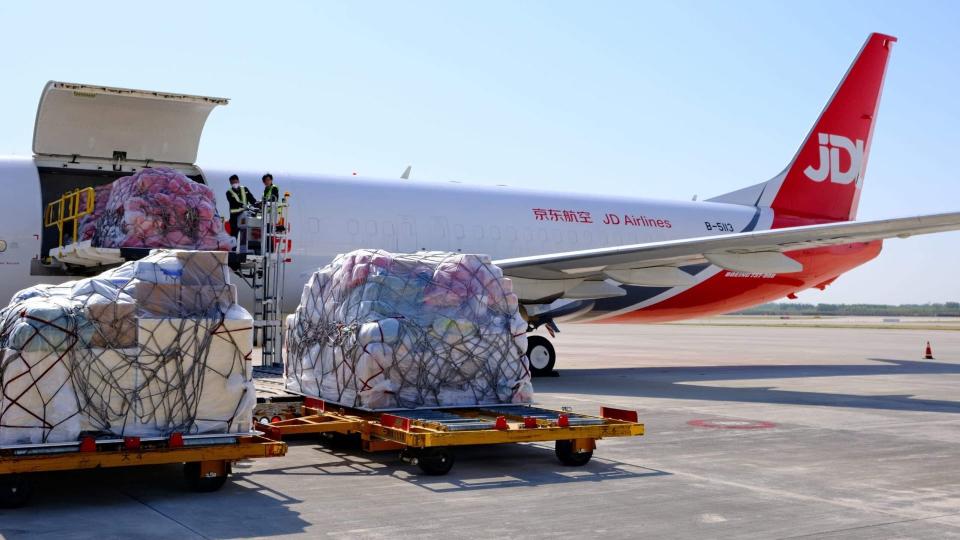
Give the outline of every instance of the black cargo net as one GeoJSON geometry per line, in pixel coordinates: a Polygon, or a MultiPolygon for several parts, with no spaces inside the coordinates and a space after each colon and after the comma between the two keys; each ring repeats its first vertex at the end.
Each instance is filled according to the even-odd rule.
{"type": "Polygon", "coordinates": [[[287,353],[285,371],[288,389],[348,406],[376,409],[474,405],[500,403],[524,403],[533,400],[526,352],[526,322],[519,316],[517,299],[509,279],[486,256],[433,252],[400,255],[382,251],[362,250],[339,256],[309,279],[296,312],[287,321],[287,353]]]}
{"type": "Polygon", "coordinates": [[[0,315],[0,445],[27,444],[75,441],[82,435],[107,436],[167,436],[177,431],[183,434],[249,432],[255,396],[251,377],[252,321],[248,313],[236,304],[236,289],[230,282],[225,253],[156,250],[147,257],[90,278],[58,285],[41,285],[20,291],[0,315]]]}

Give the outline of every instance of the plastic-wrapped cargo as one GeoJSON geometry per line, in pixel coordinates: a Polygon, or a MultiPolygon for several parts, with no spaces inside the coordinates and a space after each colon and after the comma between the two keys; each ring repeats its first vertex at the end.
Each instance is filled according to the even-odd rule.
{"type": "MultiPolygon", "coordinates": [[[[113,185],[112,181],[111,183],[94,187],[94,207],[91,213],[86,215],[80,220],[78,235],[80,241],[93,240],[100,219],[105,213],[113,185]]],[[[86,194],[82,193],[80,203],[80,208],[87,208],[86,194]]]]}
{"type": "Polygon", "coordinates": [[[377,250],[361,250],[338,256],[332,263],[313,274],[304,289],[299,307],[287,320],[285,375],[287,389],[347,406],[371,409],[465,406],[531,402],[532,394],[529,365],[525,355],[527,323],[521,318],[511,282],[487,256],[437,252],[398,254],[377,250]]]}
{"type": "Polygon", "coordinates": [[[255,395],[252,379],[252,318],[236,301],[236,288],[230,282],[225,253],[155,250],[142,260],[128,263],[91,278],[55,285],[40,285],[18,292],[7,307],[0,311],[0,445],[33,444],[76,441],[80,435],[162,437],[175,433],[244,433],[250,431],[255,395]]]}
{"type": "Polygon", "coordinates": [[[214,194],[209,188],[170,168],[143,168],[133,175],[119,178],[112,183],[95,188],[93,212],[82,219],[79,226],[79,239],[92,241],[93,246],[108,248],[130,247],[145,248],[164,248],[210,250],[230,250],[234,241],[225,231],[222,220],[217,212],[214,194]]]}

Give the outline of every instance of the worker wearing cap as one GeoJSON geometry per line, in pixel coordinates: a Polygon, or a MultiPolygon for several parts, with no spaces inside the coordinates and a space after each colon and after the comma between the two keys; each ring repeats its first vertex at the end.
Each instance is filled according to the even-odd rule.
{"type": "Polygon", "coordinates": [[[271,173],[267,173],[262,176],[262,181],[264,185],[263,198],[261,199],[265,202],[278,202],[280,199],[279,192],[279,188],[273,184],[273,177],[271,173]]]}
{"type": "Polygon", "coordinates": [[[226,193],[230,211],[229,223],[231,236],[237,237],[239,232],[238,221],[240,215],[248,205],[256,205],[257,201],[248,188],[240,185],[239,177],[235,174],[229,177],[231,187],[226,193]]]}

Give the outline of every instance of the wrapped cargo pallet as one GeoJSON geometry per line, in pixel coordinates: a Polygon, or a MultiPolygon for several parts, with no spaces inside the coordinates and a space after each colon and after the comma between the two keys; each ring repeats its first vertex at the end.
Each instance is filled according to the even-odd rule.
{"type": "Polygon", "coordinates": [[[170,168],[144,168],[131,176],[122,177],[109,184],[95,188],[93,211],[82,219],[79,225],[80,240],[91,240],[94,246],[109,248],[129,247],[140,248],[169,248],[211,250],[229,250],[233,245],[233,239],[226,233],[216,207],[214,193],[207,187],[170,168]]]}
{"type": "Polygon", "coordinates": [[[436,252],[394,254],[378,250],[361,250],[340,256],[310,277],[296,312],[287,319],[286,385],[289,390],[348,406],[375,409],[462,406],[531,402],[532,396],[529,365],[525,354],[527,325],[518,312],[518,302],[509,279],[486,256],[436,252]]]}
{"type": "Polygon", "coordinates": [[[0,313],[0,445],[33,444],[76,441],[80,435],[162,437],[175,433],[240,433],[250,431],[255,395],[251,374],[252,317],[236,303],[236,287],[229,282],[226,253],[155,250],[142,260],[128,263],[94,277],[57,285],[41,285],[20,291],[0,313]]]}

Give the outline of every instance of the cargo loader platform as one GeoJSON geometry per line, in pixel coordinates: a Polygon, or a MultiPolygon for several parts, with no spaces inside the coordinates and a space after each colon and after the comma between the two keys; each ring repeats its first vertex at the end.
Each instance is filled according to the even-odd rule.
{"type": "MultiPolygon", "coordinates": [[[[31,259],[31,275],[74,277],[92,276],[127,262],[139,260],[149,255],[154,248],[109,248],[93,247],[91,241],[78,241],[80,242],[50,249],[48,258],[50,262],[45,264],[40,258],[31,259]]],[[[228,266],[237,273],[250,266],[248,254],[231,251],[228,254],[228,266]]]]}
{"type": "Polygon", "coordinates": [[[23,506],[32,495],[31,475],[37,473],[104,468],[173,464],[184,463],[184,475],[189,489],[200,492],[213,492],[223,486],[231,472],[231,464],[237,460],[284,456],[288,448],[285,443],[253,434],[193,435],[174,434],[168,438],[150,438],[128,437],[120,439],[97,439],[86,437],[77,442],[11,446],[0,447],[0,509],[23,506]]]}
{"type": "Polygon", "coordinates": [[[280,440],[285,436],[313,434],[322,435],[350,435],[360,437],[364,452],[400,451],[403,458],[417,465],[427,475],[444,475],[450,471],[454,463],[453,448],[459,446],[555,441],[555,453],[561,463],[570,466],[583,466],[591,460],[597,440],[604,438],[639,436],[644,435],[644,425],[639,423],[636,411],[602,407],[599,417],[526,405],[505,405],[470,408],[450,408],[401,410],[381,412],[342,407],[313,398],[305,398],[301,411],[302,416],[285,419],[274,418],[272,422],[255,424],[255,428],[271,439],[280,440]]]}

